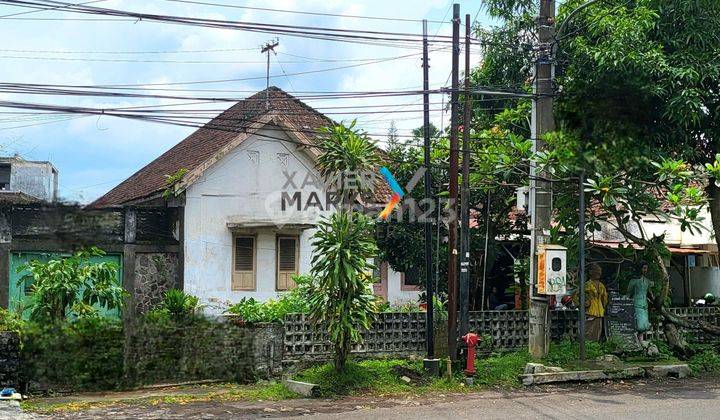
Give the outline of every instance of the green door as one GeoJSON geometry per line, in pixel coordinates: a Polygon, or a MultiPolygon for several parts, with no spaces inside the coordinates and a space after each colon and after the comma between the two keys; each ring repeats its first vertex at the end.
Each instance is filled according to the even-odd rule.
{"type": "MultiPolygon", "coordinates": [[[[18,272],[19,268],[30,261],[35,260],[46,262],[55,259],[70,255],[66,253],[31,251],[33,252],[12,252],[10,256],[9,291],[9,302],[8,309],[15,311],[26,306],[28,301],[32,298],[28,293],[29,281],[19,281],[29,273],[25,270],[18,272]]],[[[118,283],[122,284],[123,273],[122,270],[122,256],[119,254],[110,254],[105,256],[93,257],[89,260],[94,263],[105,262],[115,262],[118,266],[118,283]]],[[[121,318],[118,310],[114,309],[109,311],[103,308],[98,308],[101,316],[117,318],[121,318]]],[[[27,319],[29,316],[29,310],[23,310],[23,318],[27,319]]]]}

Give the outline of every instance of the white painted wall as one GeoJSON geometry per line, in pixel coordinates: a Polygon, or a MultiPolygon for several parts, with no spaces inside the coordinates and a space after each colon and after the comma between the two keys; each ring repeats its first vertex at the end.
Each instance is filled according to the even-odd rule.
{"type": "MultiPolygon", "coordinates": [[[[710,215],[706,208],[700,211],[703,225],[701,229],[695,229],[691,232],[688,230],[683,231],[679,222],[673,219],[660,221],[654,218],[647,218],[642,221],[642,227],[643,231],[648,238],[665,234],[665,243],[669,245],[681,247],[689,247],[707,245],[714,245],[715,241],[712,237],[712,228],[710,215]]],[[[599,240],[616,241],[620,241],[624,240],[623,235],[616,230],[613,226],[605,222],[601,222],[602,231],[593,233],[594,239],[599,240]]],[[[628,224],[628,228],[633,234],[640,235],[640,230],[637,224],[632,222],[628,224]]]]}
{"type": "Polygon", "coordinates": [[[405,303],[417,303],[421,291],[414,291],[402,290],[402,274],[393,270],[392,267],[388,266],[388,302],[397,305],[405,303]]]}
{"type": "MultiPolygon", "coordinates": [[[[291,223],[315,224],[321,216],[330,213],[312,208],[299,212],[292,206],[281,212],[281,192],[296,189],[287,185],[283,171],[296,174],[293,180],[305,203],[311,192],[315,192],[324,205],[325,191],[320,184],[312,185],[312,179],[320,180],[311,157],[295,144],[262,137],[262,134],[289,139],[284,133],[273,130],[248,138],[234,150],[207,169],[203,175],[186,189],[184,244],[184,277],[185,291],[201,298],[208,313],[220,313],[228,306],[245,297],[265,300],[279,296],[275,289],[276,273],[276,235],[300,233],[300,273],[306,273],[310,270],[311,252],[310,238],[314,232],[313,228],[301,230],[284,226],[291,223]],[[249,228],[242,232],[256,235],[256,291],[231,291],[232,257],[232,230],[228,227],[229,223],[243,224],[276,222],[276,226],[249,228]]],[[[389,281],[389,297],[391,301],[417,298],[417,292],[400,292],[400,275],[391,271],[394,280],[389,281]]]]}
{"type": "Polygon", "coordinates": [[[21,159],[14,159],[9,162],[11,166],[10,183],[10,190],[22,192],[45,201],[51,202],[55,201],[57,197],[58,181],[58,174],[54,167],[48,162],[43,162],[25,161],[21,159]]]}

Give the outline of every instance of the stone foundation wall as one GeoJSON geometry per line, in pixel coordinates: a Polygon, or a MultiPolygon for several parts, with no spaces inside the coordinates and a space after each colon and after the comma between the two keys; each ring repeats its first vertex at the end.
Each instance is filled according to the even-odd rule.
{"type": "Polygon", "coordinates": [[[207,320],[200,320],[187,323],[158,323],[139,321],[133,324],[131,333],[126,335],[125,360],[125,373],[128,383],[139,385],[213,379],[244,382],[256,379],[277,376],[281,373],[283,356],[283,326],[279,324],[241,325],[231,319],[220,322],[207,320]]]}
{"type": "Polygon", "coordinates": [[[178,257],[176,253],[164,253],[155,252],[151,253],[135,253],[134,290],[134,297],[136,314],[141,314],[146,313],[155,307],[163,298],[165,291],[177,287],[178,281],[178,257]]]}
{"type": "Polygon", "coordinates": [[[0,332],[0,388],[7,387],[12,387],[16,388],[19,386],[18,377],[20,362],[20,341],[18,332],[0,332]]]}

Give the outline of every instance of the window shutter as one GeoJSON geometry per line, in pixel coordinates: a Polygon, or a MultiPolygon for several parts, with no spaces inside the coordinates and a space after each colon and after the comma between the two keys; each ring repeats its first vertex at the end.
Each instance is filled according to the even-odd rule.
{"type": "Polygon", "coordinates": [[[295,284],[291,277],[298,274],[298,238],[294,237],[278,237],[277,244],[277,265],[278,269],[277,290],[286,290],[294,288],[295,284]]]}
{"type": "Polygon", "coordinates": [[[232,281],[232,290],[255,290],[255,237],[235,237],[234,242],[234,261],[232,281]]]}

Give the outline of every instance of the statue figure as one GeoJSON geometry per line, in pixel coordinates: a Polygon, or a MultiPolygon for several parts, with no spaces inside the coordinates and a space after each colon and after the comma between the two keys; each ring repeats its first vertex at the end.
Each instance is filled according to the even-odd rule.
{"type": "Polygon", "coordinates": [[[605,286],[601,281],[602,269],[599,264],[595,263],[590,265],[589,273],[590,275],[590,281],[585,285],[586,305],[586,339],[593,341],[600,341],[602,334],[605,312],[606,307],[608,303],[608,295],[605,286]]]}
{"type": "Polygon", "coordinates": [[[648,312],[648,292],[651,282],[647,277],[649,265],[644,261],[639,267],[639,277],[631,280],[628,286],[627,293],[633,300],[634,311],[635,315],[635,330],[640,344],[644,343],[645,339],[645,334],[650,328],[648,312]]]}

